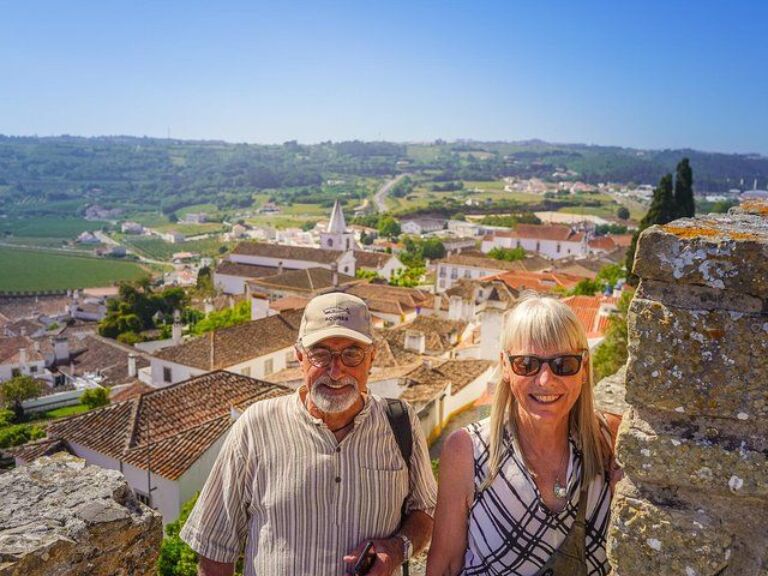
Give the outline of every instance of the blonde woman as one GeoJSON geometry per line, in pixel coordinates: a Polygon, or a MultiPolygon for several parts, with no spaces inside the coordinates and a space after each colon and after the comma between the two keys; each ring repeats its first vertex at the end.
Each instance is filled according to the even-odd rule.
{"type": "Polygon", "coordinates": [[[611,570],[606,560],[605,543],[612,489],[612,460],[612,442],[619,418],[611,418],[611,425],[594,411],[588,341],[579,321],[568,307],[556,299],[530,294],[523,297],[508,318],[501,356],[503,377],[496,390],[490,418],[455,432],[446,440],[440,460],[440,478],[432,546],[428,557],[427,576],[466,576],[496,574],[523,576],[578,576],[607,574],[611,570]]]}

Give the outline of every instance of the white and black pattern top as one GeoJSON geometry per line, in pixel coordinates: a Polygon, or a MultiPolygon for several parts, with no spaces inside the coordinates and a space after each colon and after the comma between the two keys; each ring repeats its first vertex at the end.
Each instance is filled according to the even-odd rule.
{"type": "MultiPolygon", "coordinates": [[[[537,487],[521,458],[517,442],[506,432],[504,440],[506,452],[502,459],[499,474],[490,486],[481,492],[479,488],[488,475],[490,420],[486,419],[466,427],[473,441],[475,499],[470,509],[468,521],[468,544],[461,576],[490,575],[533,576],[547,561],[564,540],[576,517],[581,487],[582,465],[581,454],[574,441],[570,439],[570,453],[567,476],[568,503],[560,513],[553,513],[544,505],[537,487]]],[[[593,480],[588,491],[586,538],[587,573],[591,576],[601,576],[610,573],[605,551],[606,536],[609,520],[611,495],[609,483],[602,476],[593,480]]]]}

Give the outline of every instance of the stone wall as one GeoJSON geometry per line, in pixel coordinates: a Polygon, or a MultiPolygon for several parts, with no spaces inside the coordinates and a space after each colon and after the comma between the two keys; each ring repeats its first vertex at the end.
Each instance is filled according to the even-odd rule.
{"type": "Polygon", "coordinates": [[[84,461],[62,453],[51,457],[43,457],[30,464],[0,476],[0,492],[2,499],[0,510],[0,576],[139,576],[155,574],[155,565],[162,538],[162,520],[159,514],[138,502],[120,472],[86,465],[84,461]]]}
{"type": "Polygon", "coordinates": [[[645,230],[639,240],[634,271],[642,278],[628,314],[629,356],[626,377],[626,400],[631,407],[624,419],[618,441],[618,456],[626,475],[616,490],[609,536],[609,557],[615,572],[621,576],[659,574],[667,576],[768,575],[768,205],[751,204],[724,215],[685,219],[645,230]]]}

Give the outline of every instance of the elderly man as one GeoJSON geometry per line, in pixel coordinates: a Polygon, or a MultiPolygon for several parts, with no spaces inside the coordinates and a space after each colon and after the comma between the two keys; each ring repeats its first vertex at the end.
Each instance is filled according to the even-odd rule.
{"type": "Polygon", "coordinates": [[[340,576],[355,563],[368,540],[373,541],[371,576],[398,574],[400,565],[430,540],[436,491],[426,444],[417,416],[410,407],[401,422],[409,424],[412,444],[407,451],[399,447],[388,401],[367,393],[367,378],[376,353],[372,345],[370,314],[364,301],[341,292],[314,297],[304,312],[295,351],[305,382],[296,394],[255,403],[234,423],[198,501],[180,535],[200,556],[199,574],[207,576],[231,575],[245,540],[245,576],[286,575],[340,576]],[[410,462],[403,461],[406,452],[411,451],[410,462]]]}

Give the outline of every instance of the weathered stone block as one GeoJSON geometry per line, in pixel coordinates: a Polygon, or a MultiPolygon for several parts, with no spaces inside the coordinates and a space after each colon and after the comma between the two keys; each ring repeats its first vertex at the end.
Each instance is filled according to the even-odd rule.
{"type": "Polygon", "coordinates": [[[718,289],[726,289],[744,293],[762,299],[768,298],[768,218],[751,214],[729,214],[677,220],[667,225],[650,227],[643,232],[639,239],[633,272],[643,279],[653,279],[672,283],[700,285],[718,289]]]}
{"type": "Polygon", "coordinates": [[[768,509],[743,503],[735,506],[729,499],[723,499],[700,493],[670,490],[651,491],[637,486],[626,478],[618,484],[612,507],[612,513],[608,537],[608,557],[615,573],[624,576],[638,574],[657,574],[667,576],[743,576],[760,574],[766,562],[766,521],[768,509]]]}
{"type": "Polygon", "coordinates": [[[155,575],[155,565],[162,538],[162,520],[158,513],[139,503],[120,472],[86,465],[84,461],[64,454],[44,458],[0,476],[0,576],[132,576],[155,575]]]}
{"type": "Polygon", "coordinates": [[[649,407],[686,414],[728,418],[752,422],[768,417],[768,315],[718,310],[691,310],[669,306],[661,302],[635,297],[631,303],[628,315],[629,358],[626,382],[626,399],[629,404],[649,407]]]}
{"type": "Polygon", "coordinates": [[[643,410],[632,409],[624,416],[619,437],[618,458],[627,474],[634,482],[669,487],[681,487],[702,490],[707,494],[725,497],[752,498],[764,500],[768,506],[768,440],[766,436],[744,430],[743,423],[717,419],[691,418],[683,416],[677,419],[668,419],[667,414],[643,410]]]}

